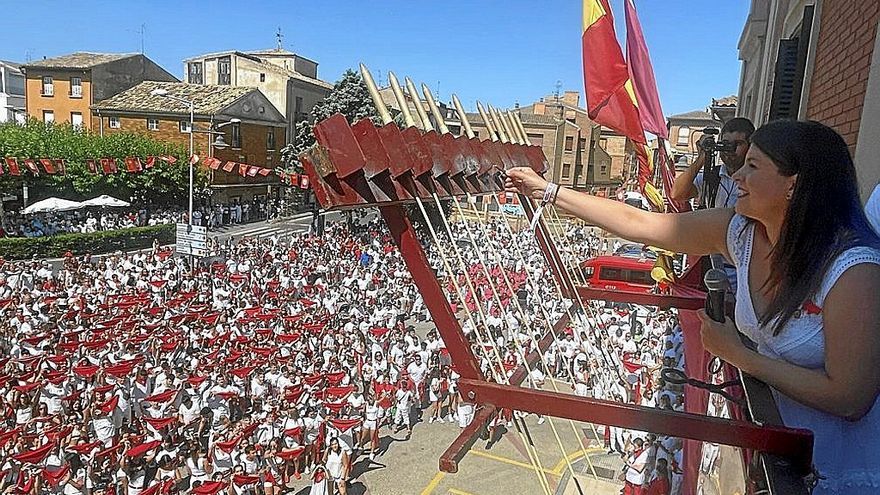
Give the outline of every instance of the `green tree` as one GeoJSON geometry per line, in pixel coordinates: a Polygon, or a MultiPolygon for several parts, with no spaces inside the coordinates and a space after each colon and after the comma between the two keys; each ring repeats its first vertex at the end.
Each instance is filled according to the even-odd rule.
{"type": "MultiPolygon", "coordinates": [[[[7,172],[0,177],[0,193],[15,193],[26,183],[34,198],[58,196],[76,200],[106,194],[126,200],[133,198],[139,203],[165,205],[184,205],[188,197],[188,179],[187,152],[184,146],[173,143],[160,142],[142,134],[126,132],[114,133],[103,137],[83,129],[74,128],[68,124],[59,125],[30,120],[24,126],[13,123],[0,124],[0,156],[18,157],[22,172],[22,176],[13,176],[7,172]],[[168,155],[179,159],[173,166],[157,159],[155,166],[138,173],[132,173],[122,170],[114,174],[90,174],[86,159],[116,158],[121,166],[125,157],[135,156],[142,159],[151,156],[168,155]],[[22,162],[24,158],[65,159],[66,173],[62,175],[32,174],[24,169],[22,162]]],[[[207,191],[208,175],[197,166],[193,189],[201,196],[207,191]]],[[[0,201],[0,221],[4,220],[4,212],[0,201]]]]}
{"type": "Polygon", "coordinates": [[[297,157],[301,153],[305,151],[315,143],[313,129],[315,124],[337,113],[344,115],[351,124],[365,118],[371,118],[375,123],[380,124],[378,116],[367,88],[359,72],[348,69],[336,83],[328,96],[311,109],[308,120],[299,122],[296,128],[293,142],[282,150],[282,161],[288,173],[302,173],[302,167],[297,157]]]}

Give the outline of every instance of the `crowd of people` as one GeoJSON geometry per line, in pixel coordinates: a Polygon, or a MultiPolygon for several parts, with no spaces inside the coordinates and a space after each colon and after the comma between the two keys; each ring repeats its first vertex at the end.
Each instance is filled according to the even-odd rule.
{"type": "MultiPolygon", "coordinates": [[[[476,408],[457,393],[457,372],[437,331],[431,328],[429,312],[387,230],[376,221],[329,225],[321,237],[306,233],[210,244],[211,257],[192,271],[184,259],[156,246],[152,252],[115,254],[102,259],[69,256],[58,270],[44,261],[3,262],[0,269],[0,374],[0,492],[36,493],[148,495],[154,493],[280,494],[297,478],[312,482],[311,495],[344,493],[357,462],[370,462],[384,453],[379,433],[409,437],[418,421],[470,424],[476,408]]],[[[540,322],[555,321],[572,307],[570,302],[554,296],[541,255],[528,231],[513,233],[499,221],[482,226],[489,241],[467,242],[476,227],[460,221],[451,227],[459,255],[429,248],[429,260],[442,281],[487,375],[508,375],[543,334],[540,322]],[[494,356],[486,350],[494,345],[500,352],[494,356]]],[[[582,316],[603,329],[588,336],[574,326],[529,375],[534,386],[539,375],[561,376],[570,368],[576,393],[673,408],[680,408],[680,391],[656,380],[656,366],[664,360],[681,365],[680,333],[666,314],[651,314],[636,343],[620,321],[604,314],[582,316]]],[[[674,484],[681,442],[607,428],[608,448],[635,457],[646,486],[665,472],[674,484]],[[655,446],[650,463],[641,461],[641,438],[655,446]]],[[[499,440],[500,429],[491,428],[489,443],[499,440]]]]}
{"type": "MultiPolygon", "coordinates": [[[[127,228],[185,222],[187,213],[184,208],[146,207],[115,207],[113,208],[86,208],[77,210],[24,214],[20,211],[6,212],[3,224],[0,228],[0,237],[39,237],[73,233],[86,233],[127,228]]],[[[282,200],[267,200],[265,196],[256,196],[250,200],[244,201],[236,198],[226,202],[218,202],[210,206],[197,206],[193,213],[193,223],[215,229],[224,226],[262,221],[277,217],[280,212],[289,210],[289,202],[282,200]]]]}
{"type": "Polygon", "coordinates": [[[91,233],[101,231],[135,227],[166,224],[179,222],[184,214],[183,210],[164,208],[153,209],[141,208],[89,208],[78,210],[29,214],[25,215],[20,212],[7,212],[4,227],[0,227],[0,237],[39,237],[75,233],[91,233]]]}

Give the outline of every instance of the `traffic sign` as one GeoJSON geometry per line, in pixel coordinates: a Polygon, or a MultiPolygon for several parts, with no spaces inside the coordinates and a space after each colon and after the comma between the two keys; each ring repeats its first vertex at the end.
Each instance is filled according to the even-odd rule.
{"type": "Polygon", "coordinates": [[[176,252],[180,254],[185,254],[202,257],[207,256],[208,252],[207,247],[207,228],[202,226],[196,226],[178,222],[176,232],[176,252]]]}

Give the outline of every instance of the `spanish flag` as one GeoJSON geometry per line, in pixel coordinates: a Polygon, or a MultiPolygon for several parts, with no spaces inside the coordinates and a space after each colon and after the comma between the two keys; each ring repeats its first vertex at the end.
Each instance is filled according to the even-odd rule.
{"type": "Polygon", "coordinates": [[[635,96],[627,65],[615,34],[612,12],[607,0],[583,0],[583,29],[582,38],[584,75],[587,107],[590,118],[596,122],[620,133],[637,143],[645,144],[646,140],[640,119],[635,96]]]}

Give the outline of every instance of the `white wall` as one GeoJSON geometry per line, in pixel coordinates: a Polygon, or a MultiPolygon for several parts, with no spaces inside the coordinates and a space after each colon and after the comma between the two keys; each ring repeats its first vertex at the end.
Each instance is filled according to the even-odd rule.
{"type": "Polygon", "coordinates": [[[880,180],[880,35],[875,37],[875,42],[860,124],[856,151],[854,159],[857,170],[862,201],[866,201],[871,191],[880,180]]]}

